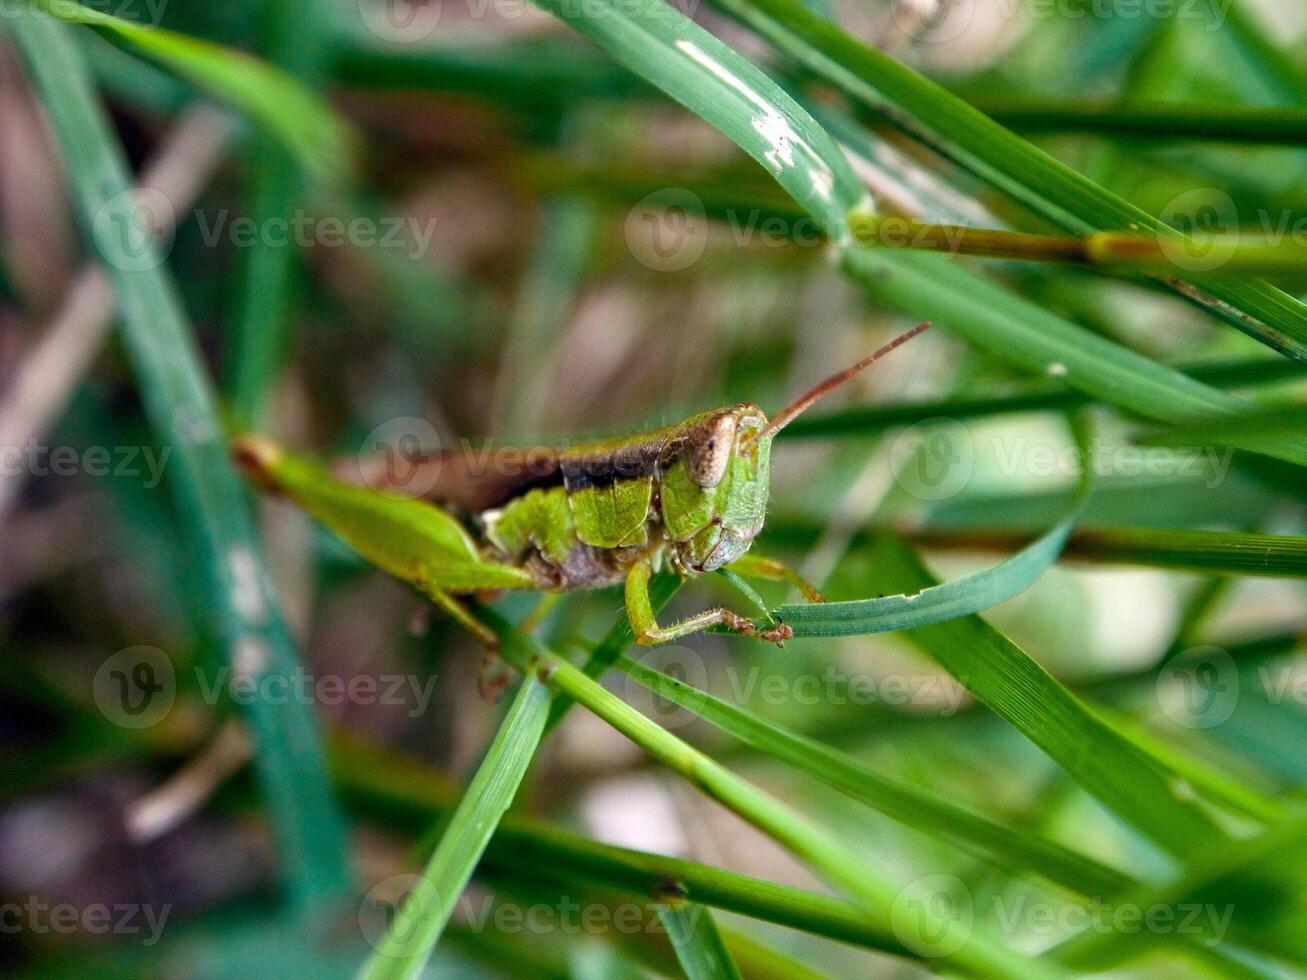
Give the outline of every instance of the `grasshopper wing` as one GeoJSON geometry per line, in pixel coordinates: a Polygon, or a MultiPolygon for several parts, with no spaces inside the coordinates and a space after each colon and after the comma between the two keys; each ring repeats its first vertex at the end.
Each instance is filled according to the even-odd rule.
{"type": "Polygon", "coordinates": [[[370,456],[344,462],[333,468],[338,478],[399,494],[430,500],[448,506],[478,512],[500,506],[533,488],[561,485],[563,481],[558,450],[546,447],[501,447],[493,449],[422,453],[407,453],[390,449],[370,456]]]}

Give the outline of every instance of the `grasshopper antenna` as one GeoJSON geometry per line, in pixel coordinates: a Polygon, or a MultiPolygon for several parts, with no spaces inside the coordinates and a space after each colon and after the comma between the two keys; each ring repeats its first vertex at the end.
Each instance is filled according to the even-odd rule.
{"type": "Polygon", "coordinates": [[[930,321],[925,321],[898,336],[859,362],[829,377],[815,386],[777,413],[765,428],[752,438],[759,439],[773,436],[819,400],[852,378],[877,360],[930,327],[930,321]]]}

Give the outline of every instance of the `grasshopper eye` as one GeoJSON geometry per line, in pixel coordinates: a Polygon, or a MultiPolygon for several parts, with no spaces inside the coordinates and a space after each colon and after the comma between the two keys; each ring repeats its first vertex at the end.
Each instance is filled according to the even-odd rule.
{"type": "Polygon", "coordinates": [[[720,484],[725,475],[734,450],[736,420],[734,416],[725,414],[716,417],[703,429],[699,438],[692,447],[687,460],[689,473],[696,484],[708,490],[720,484]]]}

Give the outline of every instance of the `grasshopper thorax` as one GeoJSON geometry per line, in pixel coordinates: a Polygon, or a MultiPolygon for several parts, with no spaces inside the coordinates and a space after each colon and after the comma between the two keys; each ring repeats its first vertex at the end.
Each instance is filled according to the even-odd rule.
{"type": "Polygon", "coordinates": [[[763,435],[768,420],[758,406],[746,403],[707,412],[684,422],[676,436],[669,440],[660,463],[659,501],[671,566],[682,573],[693,574],[717,570],[745,553],[764,524],[769,482],[770,435],[763,435]]]}

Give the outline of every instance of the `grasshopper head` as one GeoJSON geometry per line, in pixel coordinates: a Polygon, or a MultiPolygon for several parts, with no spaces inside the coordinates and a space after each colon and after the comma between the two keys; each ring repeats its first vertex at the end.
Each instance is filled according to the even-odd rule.
{"type": "Polygon", "coordinates": [[[929,327],[923,323],[901,335],[852,366],[822,381],[777,413],[770,422],[756,405],[744,403],[698,415],[679,426],[659,461],[661,510],[674,568],[686,573],[713,572],[745,554],[763,525],[769,488],[770,447],[775,434],[815,403],[886,354],[929,327]]]}
{"type": "Polygon", "coordinates": [[[690,573],[715,571],[744,554],[763,525],[769,484],[770,435],[763,435],[768,420],[758,406],[746,403],[705,413],[685,423],[682,438],[675,441],[661,465],[661,509],[673,552],[673,564],[690,573]]]}

